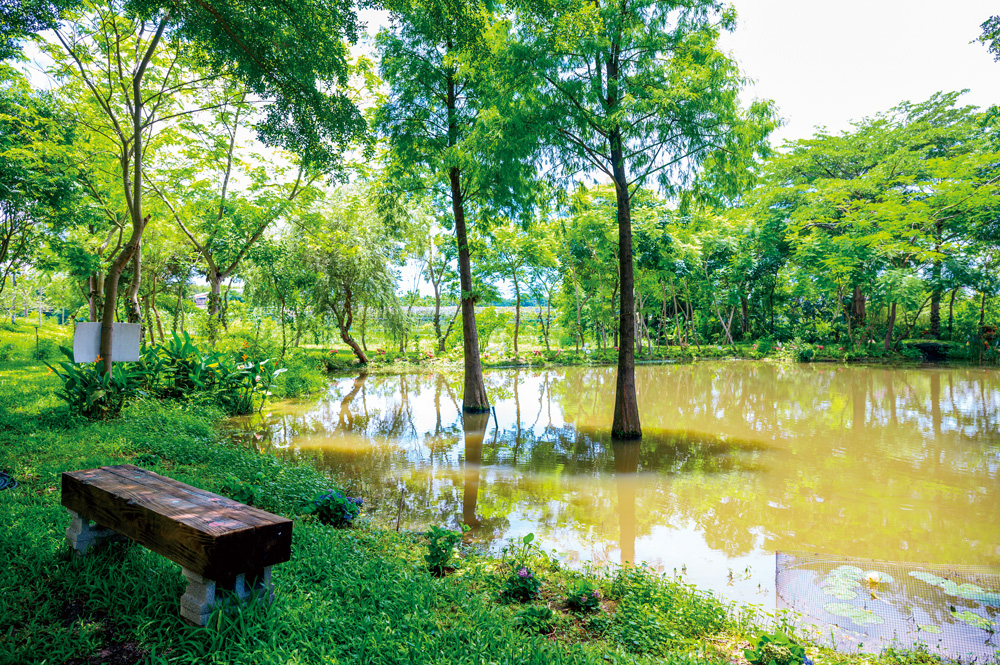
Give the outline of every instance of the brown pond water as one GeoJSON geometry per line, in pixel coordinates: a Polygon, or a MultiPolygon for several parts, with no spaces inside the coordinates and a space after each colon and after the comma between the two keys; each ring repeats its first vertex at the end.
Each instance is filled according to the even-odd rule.
{"type": "Polygon", "coordinates": [[[1000,566],[1000,372],[994,369],[932,367],[909,369],[723,361],[637,367],[636,382],[645,438],[640,442],[620,444],[609,441],[615,379],[614,367],[492,370],[484,375],[495,414],[461,417],[461,374],[430,372],[350,377],[336,380],[322,399],[274,405],[261,419],[239,421],[253,445],[333,470],[366,502],[365,513],[380,524],[424,531],[428,525],[470,524],[472,537],[497,548],[512,538],[534,533],[544,548],[554,549],[570,563],[644,562],[735,599],[774,607],[775,551],[794,551],[895,561],[1000,566]]]}

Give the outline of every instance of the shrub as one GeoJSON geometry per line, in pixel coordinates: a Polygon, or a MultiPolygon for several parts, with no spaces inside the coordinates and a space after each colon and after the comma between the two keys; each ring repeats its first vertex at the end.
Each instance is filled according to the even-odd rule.
{"type": "Polygon", "coordinates": [[[609,624],[608,637],[630,651],[665,656],[685,642],[722,631],[728,624],[726,606],[712,594],[699,591],[694,587],[658,574],[643,566],[618,570],[609,588],[609,597],[618,600],[619,605],[609,624]]]}
{"type": "Polygon", "coordinates": [[[137,394],[142,381],[140,372],[136,372],[119,364],[114,365],[111,373],[104,373],[102,361],[99,357],[95,363],[73,364],[73,355],[71,351],[62,346],[61,350],[69,357],[69,362],[60,362],[58,368],[45,363],[63,382],[63,390],[56,395],[66,401],[72,411],[94,420],[103,420],[116,417],[121,411],[126,402],[137,394]]]}
{"type": "Polygon", "coordinates": [[[585,612],[596,610],[600,607],[600,601],[601,597],[600,593],[590,581],[586,580],[580,580],[570,586],[567,592],[566,601],[567,606],[574,611],[585,612]]]}
{"type": "Polygon", "coordinates": [[[461,532],[452,531],[436,526],[430,526],[428,533],[428,552],[424,557],[430,571],[437,575],[441,575],[450,567],[458,545],[464,532],[469,530],[468,525],[463,525],[461,532]]]}
{"type": "Polygon", "coordinates": [[[243,351],[234,360],[219,351],[202,352],[185,331],[181,336],[176,333],[165,344],[148,347],[143,352],[143,375],[145,385],[155,396],[212,402],[231,415],[250,413],[267,398],[278,376],[287,370],[275,366],[272,360],[259,358],[243,351]]]}
{"type": "Polygon", "coordinates": [[[515,623],[520,629],[533,634],[546,634],[551,633],[554,627],[555,619],[555,614],[548,606],[540,606],[532,605],[524,608],[515,616],[515,623]]]}
{"type": "Polygon", "coordinates": [[[812,665],[811,660],[806,657],[804,648],[791,639],[788,635],[780,631],[776,631],[772,633],[765,633],[758,636],[754,648],[744,650],[744,654],[748,661],[753,665],[812,665]]]}
{"type": "Polygon", "coordinates": [[[319,495],[303,507],[302,512],[306,514],[313,514],[321,523],[339,528],[348,527],[359,514],[363,503],[363,499],[347,497],[335,490],[331,490],[319,495]]]}
{"type": "Polygon", "coordinates": [[[815,356],[815,350],[810,344],[803,344],[798,348],[796,357],[799,362],[811,362],[815,356]]]}
{"type": "Polygon", "coordinates": [[[501,595],[501,599],[523,602],[537,598],[540,594],[541,580],[526,566],[512,568],[505,582],[501,595]]]}
{"type": "Polygon", "coordinates": [[[243,481],[233,476],[229,476],[224,482],[220,492],[238,502],[253,506],[261,506],[264,490],[263,486],[266,480],[264,473],[259,470],[250,481],[243,481]]]}

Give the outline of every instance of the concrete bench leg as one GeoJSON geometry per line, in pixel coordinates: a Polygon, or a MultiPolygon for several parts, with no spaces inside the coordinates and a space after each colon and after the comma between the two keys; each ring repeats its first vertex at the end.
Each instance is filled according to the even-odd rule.
{"type": "MultiPolygon", "coordinates": [[[[206,625],[210,614],[217,601],[217,592],[222,589],[216,582],[186,568],[181,568],[187,580],[187,588],[180,602],[180,615],[194,625],[206,625]]],[[[243,574],[237,575],[232,590],[240,601],[246,601],[254,595],[272,603],[274,596],[273,585],[271,581],[271,567],[267,567],[250,576],[243,574]]]]}
{"type": "Polygon", "coordinates": [[[186,568],[182,568],[182,572],[187,579],[187,586],[185,592],[180,601],[180,613],[183,618],[195,625],[206,625],[210,612],[216,601],[216,582],[186,568]]]}
{"type": "Polygon", "coordinates": [[[70,509],[71,523],[66,532],[66,540],[77,555],[85,555],[90,547],[109,540],[120,540],[124,537],[110,529],[99,526],[91,520],[83,517],[70,509]]]}

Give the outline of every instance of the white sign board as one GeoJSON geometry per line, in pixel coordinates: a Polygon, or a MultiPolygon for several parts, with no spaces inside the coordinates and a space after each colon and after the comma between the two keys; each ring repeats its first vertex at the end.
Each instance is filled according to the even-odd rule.
{"type": "MultiPolygon", "coordinates": [[[[141,360],[139,350],[140,346],[141,324],[125,323],[112,323],[112,362],[135,361],[141,360]]],[[[98,322],[82,322],[77,324],[73,342],[74,362],[79,363],[88,363],[96,361],[100,353],[100,340],[102,324],[98,322]]]]}

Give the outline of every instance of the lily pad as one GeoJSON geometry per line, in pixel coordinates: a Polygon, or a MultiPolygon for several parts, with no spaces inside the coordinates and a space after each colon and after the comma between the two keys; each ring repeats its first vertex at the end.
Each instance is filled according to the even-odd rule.
{"type": "Polygon", "coordinates": [[[859,579],[864,575],[864,571],[862,569],[855,566],[846,565],[842,565],[831,571],[831,576],[843,577],[855,579],[859,579]]]}
{"type": "Polygon", "coordinates": [[[838,616],[847,618],[861,625],[872,624],[880,624],[885,622],[884,618],[868,610],[856,607],[848,603],[831,602],[824,605],[824,609],[831,614],[838,616]]]}
{"type": "Polygon", "coordinates": [[[946,594],[978,602],[984,605],[995,607],[1000,607],[1000,594],[989,589],[985,589],[976,584],[966,583],[960,585],[955,582],[924,571],[910,571],[908,575],[942,589],[946,594]]]}
{"type": "Polygon", "coordinates": [[[943,632],[939,626],[931,624],[925,625],[917,625],[918,629],[923,632],[935,634],[939,634],[943,632]]]}
{"type": "Polygon", "coordinates": [[[988,619],[972,612],[965,610],[960,612],[952,612],[952,616],[974,627],[983,629],[984,630],[991,630],[993,623],[988,619]]]}
{"type": "Polygon", "coordinates": [[[824,587],[822,590],[824,594],[843,600],[852,600],[857,599],[858,595],[854,592],[840,587],[834,587],[824,587]]]}

